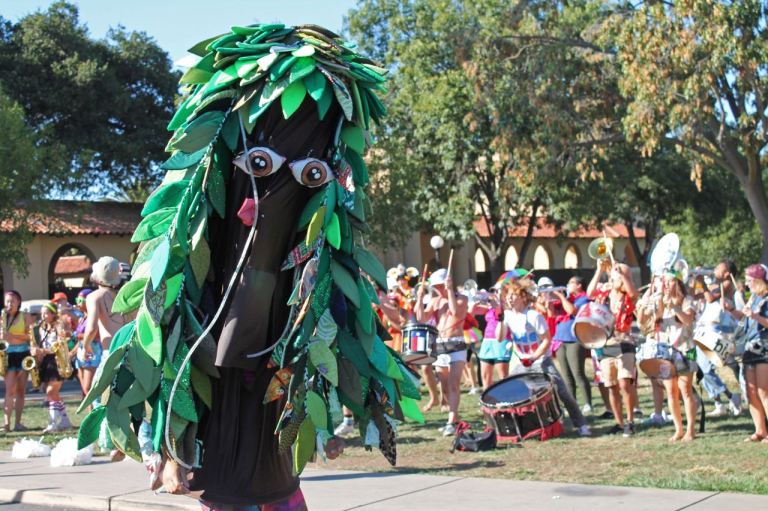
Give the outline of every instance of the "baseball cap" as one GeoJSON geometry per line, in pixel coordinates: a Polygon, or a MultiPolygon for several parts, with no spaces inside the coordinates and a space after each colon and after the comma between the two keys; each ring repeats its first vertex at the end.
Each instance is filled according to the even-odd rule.
{"type": "Polygon", "coordinates": [[[447,276],[447,270],[444,268],[440,268],[431,274],[429,278],[429,282],[430,286],[434,286],[444,284],[447,276]]]}

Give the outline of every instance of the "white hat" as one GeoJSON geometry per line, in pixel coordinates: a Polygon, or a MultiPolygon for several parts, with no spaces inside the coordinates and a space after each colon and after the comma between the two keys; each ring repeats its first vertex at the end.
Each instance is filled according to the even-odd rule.
{"type": "Polygon", "coordinates": [[[102,256],[97,262],[92,265],[92,272],[91,279],[98,284],[111,287],[117,286],[121,281],[120,274],[119,261],[113,257],[107,256],[102,256]]]}
{"type": "Polygon", "coordinates": [[[429,282],[430,286],[434,286],[444,284],[447,276],[447,270],[444,268],[440,268],[431,274],[429,278],[429,282]]]}
{"type": "Polygon", "coordinates": [[[537,283],[538,288],[554,287],[554,283],[550,278],[545,276],[546,277],[541,277],[537,283]]]}

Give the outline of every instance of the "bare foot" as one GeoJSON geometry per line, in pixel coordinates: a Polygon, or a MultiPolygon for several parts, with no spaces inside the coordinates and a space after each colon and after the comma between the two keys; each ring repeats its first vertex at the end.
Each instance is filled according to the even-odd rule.
{"type": "Polygon", "coordinates": [[[435,405],[435,401],[432,399],[431,398],[429,402],[422,407],[422,410],[426,412],[427,411],[431,410],[435,405]]]}
{"type": "Polygon", "coordinates": [[[677,432],[667,440],[670,442],[676,442],[681,440],[685,437],[684,436],[682,432],[677,432]]]}
{"type": "Polygon", "coordinates": [[[450,410],[449,406],[447,405],[441,405],[440,409],[442,413],[443,412],[449,412],[450,410]]]}
{"type": "Polygon", "coordinates": [[[744,442],[758,442],[762,441],[765,437],[756,433],[754,433],[745,439],[744,442]]]}
{"type": "Polygon", "coordinates": [[[694,440],[695,436],[694,434],[686,434],[682,439],[683,442],[690,442],[694,440]]]}
{"type": "Polygon", "coordinates": [[[181,495],[189,493],[189,490],[187,484],[187,478],[182,469],[174,460],[165,458],[161,471],[160,481],[167,492],[173,494],[181,495]]]}

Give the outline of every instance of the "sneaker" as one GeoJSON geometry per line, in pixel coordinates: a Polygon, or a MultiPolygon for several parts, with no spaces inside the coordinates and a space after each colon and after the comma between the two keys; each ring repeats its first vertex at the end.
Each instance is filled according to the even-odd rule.
{"type": "Polygon", "coordinates": [[[583,425],[578,428],[578,433],[580,437],[590,437],[592,434],[590,429],[588,425],[583,425]]]}
{"type": "Polygon", "coordinates": [[[728,415],[728,409],[724,404],[719,402],[715,402],[715,406],[714,409],[706,414],[707,416],[712,418],[721,417],[728,415]]]}
{"type": "Polygon", "coordinates": [[[642,410],[638,408],[637,408],[633,410],[633,413],[635,417],[639,417],[639,418],[644,416],[644,414],[642,410]]]}
{"type": "Polygon", "coordinates": [[[351,435],[355,433],[355,425],[343,422],[333,431],[335,436],[343,437],[351,435]]]}
{"type": "Polygon", "coordinates": [[[610,428],[605,434],[608,435],[613,435],[624,432],[624,427],[617,425],[619,424],[616,424],[610,428]]]}
{"type": "Polygon", "coordinates": [[[478,387],[472,387],[468,392],[469,395],[474,395],[481,394],[482,392],[482,388],[478,387]]]}
{"type": "Polygon", "coordinates": [[[72,428],[73,427],[68,417],[64,415],[58,425],[58,430],[61,431],[68,430],[72,428]]]}
{"type": "Polygon", "coordinates": [[[623,430],[623,437],[627,438],[633,436],[635,433],[635,427],[634,423],[630,422],[627,422],[624,427],[623,430]]]}
{"type": "Polygon", "coordinates": [[[456,431],[456,429],[454,425],[449,423],[444,426],[441,430],[443,437],[447,437],[455,435],[456,431]]]}
{"type": "Polygon", "coordinates": [[[28,428],[24,425],[20,423],[19,423],[17,424],[16,424],[13,430],[16,432],[23,432],[28,431],[28,428]]]}
{"type": "Polygon", "coordinates": [[[592,411],[592,408],[590,404],[588,403],[586,403],[582,408],[581,410],[583,415],[591,415],[592,411]]]}
{"type": "Polygon", "coordinates": [[[57,432],[58,428],[55,423],[51,423],[47,425],[47,427],[43,430],[43,434],[47,434],[57,432]]]}
{"type": "Polygon", "coordinates": [[[613,413],[610,411],[607,410],[603,412],[598,418],[603,419],[613,419],[614,417],[613,413]]]}
{"type": "Polygon", "coordinates": [[[666,421],[663,412],[658,414],[653,412],[648,418],[643,421],[643,426],[650,427],[662,426],[666,424],[666,421]]]}
{"type": "Polygon", "coordinates": [[[662,413],[662,417],[666,424],[670,424],[673,423],[673,419],[671,415],[666,413],[667,412],[663,410],[662,413]]]}
{"type": "Polygon", "coordinates": [[[734,416],[738,416],[742,413],[741,406],[742,401],[740,393],[733,393],[731,399],[729,403],[729,408],[731,412],[734,416]]]}

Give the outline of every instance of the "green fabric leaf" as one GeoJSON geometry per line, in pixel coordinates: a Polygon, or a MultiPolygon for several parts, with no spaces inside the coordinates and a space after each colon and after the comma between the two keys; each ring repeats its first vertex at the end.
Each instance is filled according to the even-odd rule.
{"type": "Polygon", "coordinates": [[[334,386],[338,386],[338,368],[335,355],[333,353],[323,341],[310,343],[309,350],[310,361],[317,369],[320,374],[334,386]]]}
{"type": "Polygon", "coordinates": [[[307,392],[305,403],[306,411],[315,426],[317,430],[324,430],[328,428],[327,417],[328,413],[326,404],[321,396],[315,392],[311,390],[307,392]]]}
{"type": "Polygon", "coordinates": [[[239,79],[237,75],[237,71],[234,65],[217,71],[212,78],[211,78],[203,91],[203,96],[212,94],[229,86],[239,79]]]}
{"type": "Polygon", "coordinates": [[[154,362],[143,349],[139,349],[134,345],[129,349],[126,357],[132,371],[137,381],[147,392],[147,396],[155,390],[159,382],[160,368],[155,366],[154,362]]]}
{"type": "Polygon", "coordinates": [[[306,44],[298,49],[293,51],[292,54],[297,57],[310,57],[315,54],[315,47],[310,44],[306,44]]]}
{"type": "Polygon", "coordinates": [[[147,200],[141,212],[141,216],[144,217],[162,208],[175,207],[178,205],[189,186],[190,180],[181,180],[166,184],[161,186],[154,191],[147,200]]]}
{"type": "Polygon", "coordinates": [[[197,98],[197,94],[192,94],[178,109],[169,123],[167,127],[167,131],[175,131],[185,123],[187,119],[192,113],[194,111],[197,98]]]}
{"type": "Polygon", "coordinates": [[[417,387],[418,382],[418,378],[410,373],[402,364],[398,363],[398,367],[401,373],[402,377],[397,384],[402,395],[418,400],[420,399],[420,393],[417,387]]]}
{"type": "Polygon", "coordinates": [[[386,345],[377,337],[373,344],[373,350],[367,355],[374,368],[382,374],[386,374],[388,369],[388,354],[386,345]]]}
{"type": "Polygon", "coordinates": [[[310,459],[314,456],[316,448],[316,438],[315,427],[308,416],[302,423],[300,427],[296,442],[296,447],[293,453],[294,469],[297,474],[301,473],[310,459]]]}
{"type": "Polygon", "coordinates": [[[310,97],[317,102],[319,101],[328,85],[326,78],[318,71],[313,71],[312,73],[304,78],[304,82],[310,97]]]}
{"type": "Polygon", "coordinates": [[[218,111],[209,111],[203,113],[197,117],[185,128],[183,136],[174,143],[174,149],[180,150],[186,153],[193,153],[209,145],[218,131],[224,119],[224,112],[218,111]]]}
{"type": "Polygon", "coordinates": [[[245,60],[241,58],[235,63],[235,67],[238,77],[243,78],[250,74],[254,70],[258,70],[259,65],[258,60],[245,60]]]}
{"type": "Polygon", "coordinates": [[[286,119],[290,118],[300,107],[306,95],[306,88],[302,81],[296,81],[287,87],[280,97],[283,116],[286,119]]]}
{"type": "Polygon", "coordinates": [[[141,304],[144,294],[144,289],[149,279],[145,278],[131,280],[122,286],[118,292],[113,304],[112,309],[112,313],[128,313],[137,309],[141,304]]]}
{"type": "Polygon", "coordinates": [[[155,249],[162,241],[162,237],[158,237],[142,243],[138,251],[138,255],[133,263],[133,272],[135,276],[135,270],[139,267],[144,263],[150,260],[153,254],[155,249]]]}
{"type": "Polygon", "coordinates": [[[133,338],[136,324],[134,319],[121,327],[112,338],[110,345],[109,352],[110,354],[122,347],[128,345],[133,338]]]}
{"type": "Polygon", "coordinates": [[[130,413],[126,410],[122,410],[118,409],[118,401],[113,396],[107,404],[107,419],[108,429],[113,442],[118,449],[135,460],[141,463],[141,458],[140,449],[137,437],[130,428],[130,413]]]}
{"type": "Polygon", "coordinates": [[[157,290],[163,280],[168,264],[170,257],[170,239],[166,236],[156,249],[151,260],[151,281],[154,290],[157,290]]]}
{"type": "Polygon", "coordinates": [[[166,286],[164,281],[161,281],[156,291],[151,285],[146,286],[145,289],[143,304],[144,309],[146,309],[154,323],[159,325],[161,323],[165,310],[164,306],[166,295],[166,286]]]}
{"type": "Polygon", "coordinates": [[[221,138],[229,149],[234,152],[237,149],[240,135],[239,126],[239,115],[235,112],[231,112],[227,117],[221,130],[221,138]]]}
{"type": "Polygon", "coordinates": [[[375,334],[369,332],[374,331],[373,326],[374,325],[366,326],[361,325],[359,316],[355,321],[355,332],[360,343],[360,344],[368,357],[373,351],[376,338],[375,334]]]}
{"type": "Polygon", "coordinates": [[[318,112],[320,121],[321,119],[322,121],[329,110],[332,103],[333,97],[332,87],[326,87],[323,91],[321,96],[317,101],[318,112]]]}
{"type": "MultiPolygon", "coordinates": [[[[148,398],[151,393],[146,390],[136,379],[122,395],[119,400],[118,407],[119,410],[127,410],[132,406],[143,402],[148,398]]],[[[159,384],[159,377],[158,382],[159,384]]]]}
{"type": "Polygon", "coordinates": [[[131,239],[133,243],[149,240],[157,237],[167,232],[177,212],[176,208],[163,208],[145,217],[138,225],[131,239]]]}
{"type": "Polygon", "coordinates": [[[363,159],[360,154],[348,148],[345,152],[344,157],[347,162],[352,167],[353,173],[353,179],[356,187],[365,187],[369,182],[369,176],[367,167],[363,159]]]}
{"type": "Polygon", "coordinates": [[[262,57],[257,60],[259,69],[265,72],[270,70],[271,66],[275,63],[280,56],[280,54],[276,53],[269,53],[262,57]]]}
{"type": "Polygon", "coordinates": [[[425,424],[425,420],[416,400],[404,396],[397,402],[400,406],[404,416],[411,419],[420,424],[425,424]]]}
{"type": "Polygon", "coordinates": [[[166,280],[166,287],[167,287],[165,300],[164,304],[164,308],[167,309],[174,304],[179,295],[183,281],[183,274],[179,273],[171,277],[166,280]]]}
{"type": "Polygon", "coordinates": [[[336,181],[331,181],[326,187],[326,208],[323,220],[323,225],[324,227],[328,226],[331,221],[333,215],[335,211],[337,199],[336,181]]]}
{"type": "Polygon", "coordinates": [[[170,330],[166,343],[166,362],[163,367],[169,367],[169,361],[174,359],[176,349],[182,333],[182,320],[183,316],[179,315],[170,330]]]}
{"type": "Polygon", "coordinates": [[[338,331],[338,327],[330,311],[326,309],[319,319],[317,324],[316,337],[325,342],[327,346],[333,343],[336,337],[338,331]]]}
{"type": "Polygon", "coordinates": [[[353,101],[350,93],[347,87],[342,81],[335,79],[332,83],[333,92],[347,120],[351,121],[353,116],[353,101]]]}
{"type": "Polygon", "coordinates": [[[98,440],[101,425],[106,415],[107,408],[103,406],[97,406],[85,417],[80,426],[78,432],[78,450],[86,447],[92,444],[98,440]]]}
{"type": "Polygon", "coordinates": [[[316,61],[310,57],[301,57],[295,62],[291,69],[289,77],[289,82],[292,83],[302,79],[313,73],[316,61]]]}
{"type": "Polygon", "coordinates": [[[137,329],[139,345],[152,359],[156,365],[160,366],[162,359],[162,333],[160,327],[154,323],[148,312],[145,308],[140,308],[137,320],[137,329]]]}
{"type": "Polygon", "coordinates": [[[335,284],[356,308],[360,308],[360,297],[358,288],[354,278],[350,274],[344,267],[332,259],[330,265],[331,273],[335,284]]]}
{"type": "Polygon", "coordinates": [[[77,413],[81,413],[83,409],[90,405],[98,397],[111,385],[117,372],[118,367],[122,361],[127,349],[127,345],[123,345],[108,355],[106,360],[103,364],[97,371],[94,377],[94,382],[91,388],[77,409],[77,413]]]}
{"type": "Polygon", "coordinates": [[[153,449],[158,452],[159,452],[164,441],[164,435],[167,406],[167,402],[163,400],[159,392],[157,393],[156,398],[152,404],[152,413],[151,420],[153,449]]]}
{"type": "Polygon", "coordinates": [[[354,259],[361,269],[363,271],[374,279],[381,289],[386,290],[387,288],[387,281],[386,270],[377,257],[372,254],[368,251],[360,247],[355,247],[353,254],[354,259]]]}
{"type": "Polygon", "coordinates": [[[348,124],[342,129],[340,137],[343,142],[350,148],[354,150],[357,153],[362,155],[365,150],[365,137],[362,129],[355,125],[348,124]]]}
{"type": "Polygon", "coordinates": [[[209,376],[193,365],[191,368],[191,381],[194,391],[197,395],[210,410],[212,407],[212,388],[209,376]]]}
{"type": "Polygon", "coordinates": [[[297,231],[302,231],[307,228],[316,211],[318,210],[325,200],[325,189],[316,193],[309,199],[302,212],[299,219],[297,231]]]}
{"type": "Polygon", "coordinates": [[[191,252],[189,261],[194,275],[197,286],[201,287],[208,273],[210,262],[210,249],[207,241],[203,238],[201,238],[191,252]]]}
{"type": "Polygon", "coordinates": [[[207,151],[207,147],[205,147],[193,153],[186,153],[182,151],[175,151],[170,158],[161,165],[161,168],[165,170],[179,170],[188,168],[199,163],[205,155],[207,151]]]}
{"type": "Polygon", "coordinates": [[[323,224],[326,210],[325,206],[321,206],[313,215],[308,227],[305,239],[305,244],[308,246],[312,246],[312,245],[322,229],[323,224]]]}
{"type": "Polygon", "coordinates": [[[290,55],[283,58],[278,62],[270,68],[270,81],[275,82],[281,79],[284,75],[298,59],[297,57],[290,55]]]}
{"type": "Polygon", "coordinates": [[[363,407],[363,386],[358,366],[354,364],[349,360],[343,358],[338,360],[339,366],[339,393],[343,403],[352,410],[356,415],[360,416],[364,414],[363,407]]]}
{"type": "Polygon", "coordinates": [[[360,297],[360,306],[357,310],[357,318],[367,334],[372,335],[375,330],[374,326],[375,324],[373,318],[374,314],[371,307],[371,300],[367,293],[367,292],[361,281],[363,279],[358,279],[357,284],[360,297]]]}
{"type": "Polygon", "coordinates": [[[338,250],[341,245],[341,237],[339,224],[339,220],[338,216],[334,213],[328,226],[326,230],[326,238],[331,246],[332,246],[338,250]]]}
{"type": "Polygon", "coordinates": [[[178,83],[187,84],[204,84],[208,82],[213,75],[211,72],[203,69],[199,69],[195,67],[190,68],[184,73],[178,83]]]}

